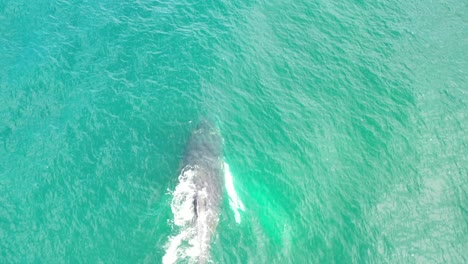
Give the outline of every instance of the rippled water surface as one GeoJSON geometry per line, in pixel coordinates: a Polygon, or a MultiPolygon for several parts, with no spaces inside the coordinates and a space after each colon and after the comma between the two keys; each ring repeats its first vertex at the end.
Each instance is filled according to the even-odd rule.
{"type": "Polygon", "coordinates": [[[468,263],[468,231],[468,39],[466,2],[457,0],[439,2],[390,0],[386,1],[158,1],[0,0],[0,263],[161,263],[171,239],[177,234],[171,204],[186,143],[201,116],[210,116],[216,120],[224,140],[224,158],[229,167],[229,182],[234,183],[225,192],[219,223],[211,243],[211,262],[216,263],[468,263]]]}

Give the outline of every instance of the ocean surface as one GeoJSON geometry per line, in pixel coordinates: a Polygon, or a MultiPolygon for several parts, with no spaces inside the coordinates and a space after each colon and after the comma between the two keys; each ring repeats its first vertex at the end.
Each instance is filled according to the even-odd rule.
{"type": "MultiPolygon", "coordinates": [[[[205,116],[215,119],[224,140],[224,160],[226,164],[226,186],[218,225],[210,246],[210,263],[468,263],[468,2],[460,0],[430,1],[376,0],[326,1],[284,1],[100,0],[0,0],[0,263],[163,263],[178,232],[171,203],[178,181],[185,146],[198,121],[205,116]]],[[[183,248],[164,263],[193,263],[197,258],[183,248]]]]}

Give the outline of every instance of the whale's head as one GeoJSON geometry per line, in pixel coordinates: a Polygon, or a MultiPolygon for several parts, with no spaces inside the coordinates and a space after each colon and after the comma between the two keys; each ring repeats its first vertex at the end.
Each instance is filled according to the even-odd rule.
{"type": "Polygon", "coordinates": [[[222,157],[222,152],[223,140],[220,133],[219,129],[213,121],[207,119],[203,119],[198,122],[196,129],[192,133],[186,154],[192,158],[197,158],[218,159],[222,157]]]}
{"type": "Polygon", "coordinates": [[[207,119],[201,119],[197,125],[196,129],[195,129],[194,133],[217,134],[219,134],[219,130],[214,122],[214,121],[207,119]]]}

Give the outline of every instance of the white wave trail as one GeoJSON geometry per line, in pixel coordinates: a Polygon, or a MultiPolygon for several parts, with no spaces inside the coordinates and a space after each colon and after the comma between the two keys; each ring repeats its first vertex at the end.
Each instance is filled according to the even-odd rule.
{"type": "MultiPolygon", "coordinates": [[[[181,172],[179,176],[179,182],[172,194],[171,209],[174,216],[173,224],[177,233],[170,237],[165,247],[166,252],[162,260],[163,264],[186,263],[198,263],[201,257],[206,257],[201,255],[209,246],[209,240],[204,239],[207,232],[210,232],[210,228],[206,223],[209,216],[216,213],[210,210],[198,212],[196,216],[194,205],[194,197],[205,197],[208,195],[205,188],[198,190],[194,182],[198,168],[197,166],[186,166],[181,172]]],[[[225,185],[229,198],[229,203],[235,215],[236,222],[240,224],[241,220],[240,211],[245,211],[244,205],[235,191],[234,187],[233,178],[227,163],[224,163],[224,169],[225,185]]]]}
{"type": "Polygon", "coordinates": [[[241,222],[240,211],[245,211],[245,209],[244,205],[240,199],[234,188],[233,177],[230,171],[228,163],[224,162],[225,187],[228,193],[229,199],[229,203],[234,213],[236,222],[239,224],[241,222]]]}
{"type": "Polygon", "coordinates": [[[162,260],[163,264],[172,264],[184,259],[189,263],[196,263],[201,251],[201,246],[197,238],[197,229],[192,223],[196,216],[194,208],[193,199],[197,194],[197,190],[193,180],[197,167],[188,166],[184,168],[179,176],[179,182],[173,193],[173,198],[171,202],[171,209],[174,216],[174,223],[179,232],[178,234],[170,238],[165,247],[166,251],[162,260]]]}

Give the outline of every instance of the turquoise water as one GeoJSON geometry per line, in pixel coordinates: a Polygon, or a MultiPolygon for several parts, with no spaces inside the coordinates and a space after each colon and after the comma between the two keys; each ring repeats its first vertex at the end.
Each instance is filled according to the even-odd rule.
{"type": "Polygon", "coordinates": [[[210,116],[217,120],[224,139],[225,160],[229,163],[235,189],[245,208],[238,223],[226,196],[211,250],[212,263],[468,263],[468,229],[468,47],[467,6],[463,0],[449,0],[442,3],[419,1],[269,1],[85,1],[71,0],[49,1],[0,0],[0,263],[160,263],[166,251],[169,238],[175,234],[170,204],[186,142],[200,116],[210,116]]]}

